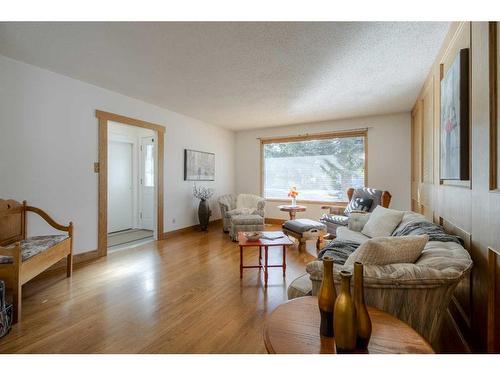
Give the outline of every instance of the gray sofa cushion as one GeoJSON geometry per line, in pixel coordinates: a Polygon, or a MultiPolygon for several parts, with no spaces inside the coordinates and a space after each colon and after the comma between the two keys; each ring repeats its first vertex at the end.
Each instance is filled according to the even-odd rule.
{"type": "Polygon", "coordinates": [[[346,227],[338,227],[336,233],[336,239],[340,240],[345,241],[355,242],[361,244],[369,240],[371,238],[359,232],[351,230],[346,227]]]}
{"type": "Polygon", "coordinates": [[[365,265],[383,265],[401,263],[414,263],[420,256],[429,238],[428,235],[420,235],[416,236],[392,237],[379,237],[368,240],[362,244],[352,253],[344,264],[346,267],[351,266],[356,262],[360,262],[365,265]]]}
{"type": "Polygon", "coordinates": [[[400,224],[402,220],[404,215],[404,211],[392,210],[381,206],[377,206],[375,210],[371,213],[369,218],[367,222],[364,226],[361,232],[366,235],[370,237],[383,237],[390,236],[398,225],[400,224]]]}
{"type": "Polygon", "coordinates": [[[312,229],[326,230],[326,226],[320,222],[315,221],[308,219],[298,219],[294,220],[289,220],[284,223],[283,227],[291,231],[298,233],[303,233],[308,231],[312,229]]]}

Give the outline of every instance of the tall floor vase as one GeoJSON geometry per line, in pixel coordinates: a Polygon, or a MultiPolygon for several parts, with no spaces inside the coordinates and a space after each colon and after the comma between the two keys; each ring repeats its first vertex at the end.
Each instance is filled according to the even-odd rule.
{"type": "Polygon", "coordinates": [[[199,204],[198,211],[198,216],[201,230],[206,231],[208,228],[209,220],[211,213],[211,211],[208,204],[206,200],[202,199],[199,204]]]}

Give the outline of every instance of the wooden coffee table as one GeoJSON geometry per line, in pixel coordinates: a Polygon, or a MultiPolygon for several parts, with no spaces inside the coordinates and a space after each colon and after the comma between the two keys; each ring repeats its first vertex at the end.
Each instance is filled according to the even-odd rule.
{"type": "MultiPolygon", "coordinates": [[[[317,297],[308,296],[291,300],[277,307],[267,319],[264,329],[264,342],[268,353],[287,354],[332,354],[336,353],[334,338],[321,336],[319,332],[320,322],[320,316],[317,297]]],[[[395,317],[376,308],[368,307],[368,311],[372,322],[372,334],[367,351],[361,351],[357,353],[376,353],[380,354],[413,353],[426,354],[435,353],[427,341],[408,325],[395,317]]]]}
{"type": "Polygon", "coordinates": [[[306,211],[306,206],[296,205],[295,206],[289,205],[280,205],[277,207],[281,210],[280,211],[288,212],[290,217],[290,220],[295,220],[296,216],[296,212],[302,212],[306,211]]]}
{"type": "Polygon", "coordinates": [[[272,233],[276,233],[284,235],[279,238],[271,240],[262,238],[255,241],[250,241],[244,236],[244,232],[238,232],[238,242],[240,249],[240,280],[243,276],[243,269],[248,268],[258,268],[264,270],[264,277],[265,287],[267,287],[268,279],[268,268],[279,267],[283,268],[283,278],[286,274],[286,246],[295,244],[282,232],[273,232],[265,231],[261,234],[272,233]],[[259,247],[259,265],[243,265],[243,249],[246,247],[259,247]],[[268,253],[269,247],[282,247],[283,255],[283,262],[279,265],[268,265],[268,253]],[[264,265],[262,265],[262,248],[264,248],[264,265]]]}

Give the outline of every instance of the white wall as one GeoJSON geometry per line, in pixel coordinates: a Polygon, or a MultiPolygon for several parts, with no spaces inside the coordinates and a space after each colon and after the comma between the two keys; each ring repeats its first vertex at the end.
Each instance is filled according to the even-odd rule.
{"type": "MultiPolygon", "coordinates": [[[[165,205],[164,230],[169,231],[197,224],[196,212],[197,202],[192,196],[192,182],[183,181],[183,149],[187,148],[216,153],[216,181],[205,184],[216,189],[216,196],[234,192],[235,170],[234,153],[234,133],[150,104],[36,67],[0,56],[0,198],[26,199],[31,204],[43,208],[57,220],[65,224],[71,220],[75,223],[75,254],[97,249],[97,175],[93,171],[93,163],[97,161],[98,127],[95,110],[99,109],[159,124],[166,126],[165,141],[165,205]]],[[[48,233],[48,229],[30,215],[29,222],[30,234],[48,233]]],[[[212,198],[213,220],[219,216],[219,210],[212,198]]]]}
{"type": "MultiPolygon", "coordinates": [[[[390,191],[392,195],[391,208],[405,210],[410,208],[410,113],[397,114],[349,119],[262,129],[236,132],[236,192],[241,193],[261,194],[260,189],[261,174],[260,167],[260,141],[256,138],[263,137],[274,137],[352,129],[361,128],[368,128],[368,186],[390,191]]],[[[280,211],[276,207],[284,202],[267,201],[266,206],[266,217],[287,219],[288,214],[280,211]]],[[[318,204],[307,204],[307,211],[303,213],[298,213],[296,217],[319,218],[323,212],[318,204]]]]}

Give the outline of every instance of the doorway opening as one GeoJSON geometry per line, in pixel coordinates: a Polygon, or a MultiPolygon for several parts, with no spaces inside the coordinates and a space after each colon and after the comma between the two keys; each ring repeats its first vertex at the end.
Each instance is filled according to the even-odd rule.
{"type": "Polygon", "coordinates": [[[98,200],[98,256],[104,256],[109,252],[135,246],[156,239],[163,239],[163,181],[164,137],[165,128],[159,125],[98,110],[95,115],[99,120],[99,161],[95,166],[95,170],[99,175],[98,200]]]}
{"type": "Polygon", "coordinates": [[[125,125],[110,121],[108,125],[108,219],[107,228],[108,251],[113,251],[138,245],[155,239],[155,167],[156,161],[155,141],[156,135],[153,130],[129,125],[125,125]]]}

